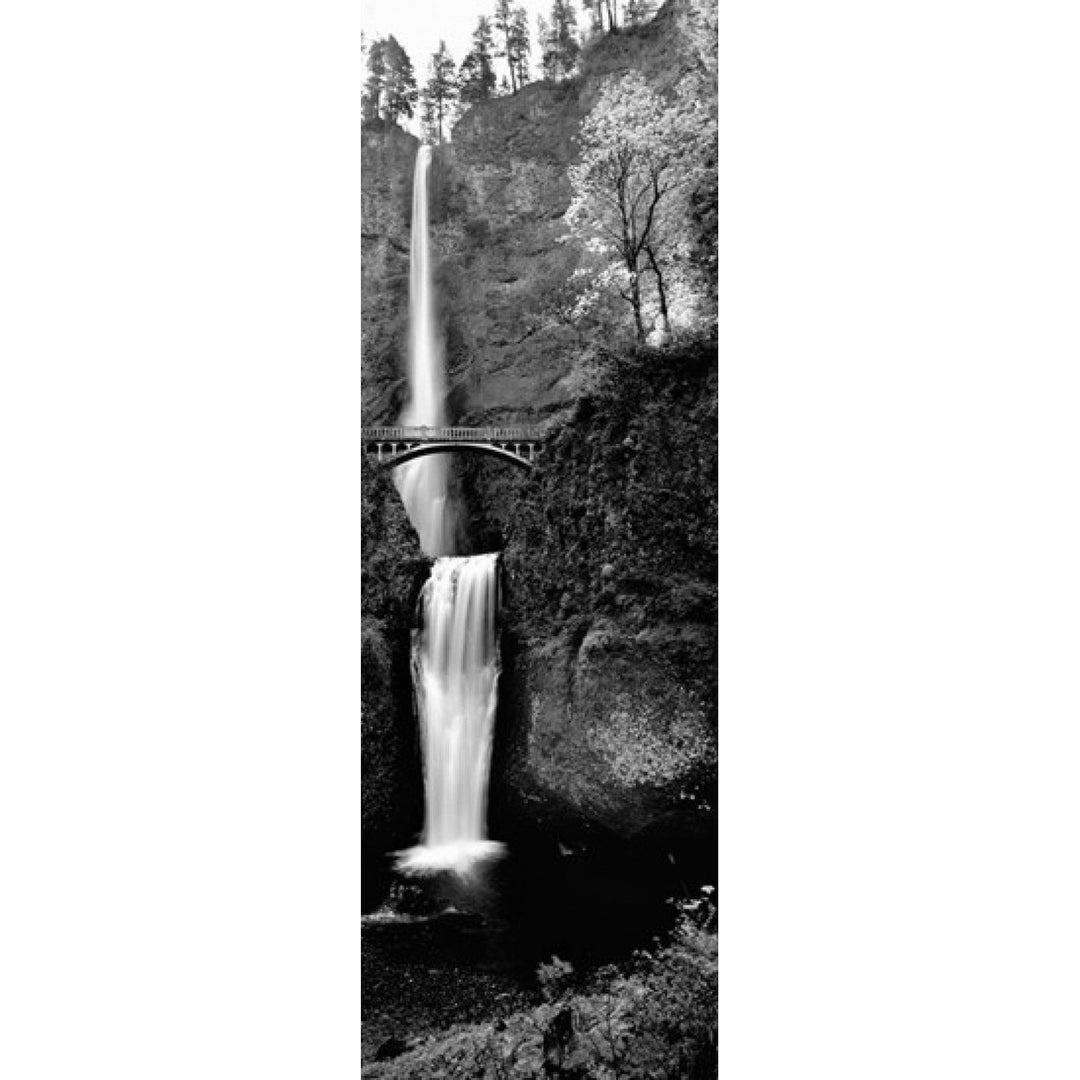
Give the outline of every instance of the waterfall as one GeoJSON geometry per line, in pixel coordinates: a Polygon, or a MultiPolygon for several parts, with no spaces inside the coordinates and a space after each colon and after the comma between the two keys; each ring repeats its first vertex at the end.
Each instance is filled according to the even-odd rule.
{"type": "MultiPolygon", "coordinates": [[[[445,407],[446,392],[442,338],[438,331],[429,234],[428,186],[432,147],[424,146],[418,150],[414,172],[411,236],[409,301],[409,360],[408,381],[410,398],[399,419],[401,425],[442,426],[446,424],[445,407]]],[[[452,555],[456,547],[457,529],[454,509],[449,500],[449,464],[446,455],[436,453],[397,467],[395,479],[408,515],[417,531],[422,549],[431,556],[452,555]]]]}
{"type": "Polygon", "coordinates": [[[459,867],[498,852],[503,845],[486,840],[487,790],[500,666],[496,622],[498,598],[498,554],[437,559],[422,592],[420,627],[415,631],[412,663],[415,699],[420,726],[425,788],[425,820],[421,845],[403,853],[398,864],[404,869],[459,867]]]}
{"type": "MultiPolygon", "coordinates": [[[[420,597],[419,625],[413,636],[412,669],[424,769],[425,817],[421,844],[398,854],[398,867],[408,874],[449,868],[463,873],[479,859],[497,854],[503,845],[486,839],[487,794],[500,664],[496,628],[498,597],[498,555],[456,557],[458,530],[455,508],[449,498],[448,456],[435,453],[397,467],[395,478],[407,513],[427,554],[437,557],[420,597]]],[[[428,221],[428,181],[432,148],[419,149],[414,175],[410,278],[409,401],[399,420],[404,425],[445,426],[445,371],[441,337],[437,326],[428,221]]]]}

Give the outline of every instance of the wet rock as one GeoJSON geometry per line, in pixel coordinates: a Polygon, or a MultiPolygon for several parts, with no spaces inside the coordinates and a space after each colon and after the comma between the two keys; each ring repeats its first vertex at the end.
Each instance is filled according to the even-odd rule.
{"type": "Polygon", "coordinates": [[[362,731],[361,783],[362,837],[366,849],[381,853],[409,842],[419,826],[421,813],[421,779],[412,714],[409,663],[412,610],[428,566],[397,494],[386,475],[368,463],[362,473],[361,727],[362,731]]]}

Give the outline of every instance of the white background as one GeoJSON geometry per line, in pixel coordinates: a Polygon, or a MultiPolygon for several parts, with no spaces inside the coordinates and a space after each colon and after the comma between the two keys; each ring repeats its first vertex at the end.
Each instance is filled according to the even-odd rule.
{"type": "MultiPolygon", "coordinates": [[[[0,40],[0,1075],[31,1077],[356,1077],[359,1064],[359,24],[354,4],[7,5],[0,40]]],[[[1075,1076],[1080,1065],[1080,882],[1077,877],[1080,572],[1077,285],[1080,274],[1075,39],[1071,4],[829,3],[722,7],[722,849],[721,1035],[724,1078],[1075,1076]]]]}

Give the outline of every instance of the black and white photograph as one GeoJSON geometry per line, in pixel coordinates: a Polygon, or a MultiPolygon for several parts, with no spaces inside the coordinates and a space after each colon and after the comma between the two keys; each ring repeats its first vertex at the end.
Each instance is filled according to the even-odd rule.
{"type": "Polygon", "coordinates": [[[363,1057],[365,1077],[715,1077],[717,1068],[717,20],[714,0],[450,3],[409,8],[369,0],[364,4],[363,193],[363,1057]]]}
{"type": "Polygon", "coordinates": [[[48,0],[0,6],[0,1078],[153,1080],[1073,1080],[1080,1075],[1080,861],[1080,138],[1080,15],[1070,0],[863,2],[856,0],[281,0],[48,0]]]}

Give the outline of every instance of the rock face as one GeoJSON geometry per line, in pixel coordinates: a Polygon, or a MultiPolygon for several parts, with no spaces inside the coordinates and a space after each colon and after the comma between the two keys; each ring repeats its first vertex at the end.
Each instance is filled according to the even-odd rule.
{"type": "Polygon", "coordinates": [[[551,829],[568,836],[596,827],[627,839],[685,840],[708,836],[715,825],[716,733],[716,402],[715,343],[609,359],[597,391],[579,402],[575,415],[546,448],[542,465],[520,488],[516,502],[490,501],[505,518],[487,527],[503,534],[507,583],[505,606],[509,660],[503,680],[502,738],[495,783],[496,806],[509,831],[551,829]]]}
{"type": "Polygon", "coordinates": [[[362,841],[374,853],[409,844],[420,827],[422,815],[421,769],[411,705],[410,644],[415,603],[429,566],[396,492],[386,475],[370,465],[362,470],[362,655],[361,659],[362,755],[362,841]]]}
{"type": "Polygon", "coordinates": [[[362,382],[362,416],[364,424],[393,423],[406,397],[405,379],[408,335],[408,296],[412,179],[419,141],[396,126],[379,121],[365,124],[362,133],[361,205],[362,209],[361,295],[363,355],[362,382]]]}

